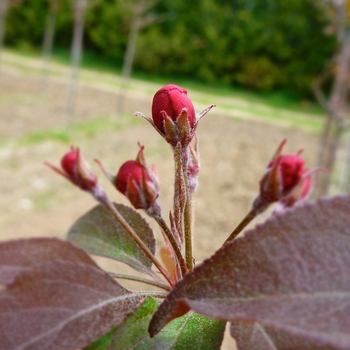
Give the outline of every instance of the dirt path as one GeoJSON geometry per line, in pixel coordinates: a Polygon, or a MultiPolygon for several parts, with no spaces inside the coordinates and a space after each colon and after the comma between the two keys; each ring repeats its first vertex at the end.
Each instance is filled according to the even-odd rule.
{"type": "MultiPolygon", "coordinates": [[[[96,204],[89,196],[75,188],[43,166],[43,160],[57,165],[61,157],[68,149],[68,144],[51,141],[38,142],[31,145],[17,145],[16,140],[31,131],[62,127],[63,100],[65,102],[66,84],[58,79],[49,82],[44,92],[40,90],[40,77],[36,74],[25,74],[23,70],[5,66],[1,68],[0,85],[0,139],[7,141],[0,148],[1,169],[0,174],[0,239],[4,240],[22,237],[43,236],[64,237],[72,222],[96,204]]],[[[311,167],[316,157],[317,136],[293,128],[279,127],[269,124],[223,117],[218,109],[212,112],[201,121],[198,131],[201,155],[200,184],[195,204],[195,254],[198,261],[210,256],[222,243],[240,219],[244,216],[257,193],[259,179],[269,159],[282,139],[288,138],[286,150],[292,153],[304,147],[306,163],[311,167]]],[[[136,156],[138,141],[146,146],[147,163],[156,165],[161,183],[161,200],[164,205],[164,214],[170,209],[172,192],[172,161],[170,149],[159,136],[144,120],[130,123],[126,122],[121,131],[106,130],[89,138],[75,140],[90,163],[95,158],[99,158],[110,171],[116,171],[123,162],[136,156]]],[[[86,121],[103,116],[113,115],[116,101],[116,93],[103,88],[80,85],[74,120],[86,121]]],[[[147,88],[127,100],[127,113],[137,110],[149,114],[153,90],[147,88]]],[[[102,183],[115,201],[127,203],[101,176],[102,183]]],[[[226,349],[232,348],[226,344],[226,349]]],[[[227,344],[233,343],[228,339],[227,344]]]]}

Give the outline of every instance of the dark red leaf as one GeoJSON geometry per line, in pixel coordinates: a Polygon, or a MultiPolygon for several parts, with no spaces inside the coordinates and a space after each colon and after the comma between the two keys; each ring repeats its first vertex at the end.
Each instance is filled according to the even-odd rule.
{"type": "Polygon", "coordinates": [[[106,273],[89,265],[69,262],[55,261],[49,263],[33,266],[31,270],[20,273],[8,287],[0,291],[0,350],[7,350],[49,350],[76,349],[87,345],[107,332],[137,307],[142,297],[125,289],[106,273]]]}
{"type": "MultiPolygon", "coordinates": [[[[239,350],[243,349],[256,350],[278,350],[270,336],[262,325],[256,322],[234,321],[231,325],[230,329],[232,337],[235,337],[237,347],[239,350]]],[[[297,347],[293,349],[298,349],[297,347]]]]}
{"type": "Polygon", "coordinates": [[[233,321],[230,328],[231,335],[235,338],[238,350],[243,350],[247,349],[252,350],[286,350],[305,349],[330,350],[335,348],[328,345],[321,346],[318,342],[311,339],[306,339],[295,335],[291,332],[264,326],[256,322],[233,321]]]}
{"type": "Polygon", "coordinates": [[[169,321],[187,312],[189,307],[206,316],[232,321],[241,320],[259,323],[279,338],[278,349],[292,349],[283,345],[293,338],[299,349],[308,349],[310,344],[319,348],[323,346],[333,349],[350,349],[350,196],[344,196],[323,200],[290,210],[284,214],[272,217],[265,223],[250,231],[243,237],[229,243],[180,281],[159,308],[150,323],[150,332],[153,336],[169,321]]]}
{"type": "Polygon", "coordinates": [[[10,284],[19,272],[30,269],[35,265],[58,260],[83,263],[91,265],[98,268],[96,264],[86,252],[67,241],[60,240],[55,238],[32,238],[28,239],[22,239],[9,241],[0,243],[0,284],[10,284]]]}

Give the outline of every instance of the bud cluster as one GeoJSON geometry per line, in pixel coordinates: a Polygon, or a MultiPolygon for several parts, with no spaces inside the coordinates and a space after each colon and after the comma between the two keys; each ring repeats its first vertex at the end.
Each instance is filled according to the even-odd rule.
{"type": "MultiPolygon", "coordinates": [[[[78,148],[72,146],[70,151],[64,155],[61,161],[61,169],[47,163],[45,164],[81,189],[90,192],[98,201],[104,205],[129,233],[158,269],[173,288],[177,281],[194,268],[194,260],[192,254],[192,226],[193,220],[192,199],[198,184],[198,176],[200,169],[199,153],[196,134],[198,122],[214,105],[210,106],[197,115],[192,102],[188,96],[186,90],[176,85],[170,84],[158,90],[154,96],[152,106],[152,118],[137,113],[145,118],[171,146],[174,154],[175,169],[173,210],[169,214],[170,225],[163,219],[158,201],[160,188],[154,165],[149,169],[146,164],[144,153],[144,146],[139,145],[139,151],[135,160],[129,160],[123,163],[117,173],[108,172],[99,160],[95,160],[105,175],[119,192],[126,196],[135,209],[143,209],[158,223],[165,240],[168,256],[172,258],[174,263],[172,277],[165,271],[152,252],[147,248],[139,237],[117,211],[103,190],[98,184],[96,175],[92,172],[88,164],[82,157],[78,148]],[[195,142],[191,143],[194,137],[195,142]]],[[[268,164],[260,181],[260,191],[250,211],[229,236],[226,242],[233,240],[257,215],[265,210],[270,204],[278,202],[276,212],[282,211],[305,200],[311,192],[311,176],[314,171],[306,168],[300,151],[295,154],[281,154],[286,142],[284,139],[268,164]]]]}

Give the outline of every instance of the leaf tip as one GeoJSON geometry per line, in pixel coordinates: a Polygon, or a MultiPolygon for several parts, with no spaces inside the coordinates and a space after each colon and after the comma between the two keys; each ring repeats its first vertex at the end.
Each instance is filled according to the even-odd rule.
{"type": "Polygon", "coordinates": [[[163,311],[162,304],[158,309],[151,320],[148,331],[150,335],[151,339],[152,338],[161,331],[161,329],[171,321],[176,318],[180,317],[184,315],[189,311],[190,311],[190,308],[187,303],[184,299],[180,299],[173,308],[170,314],[166,317],[165,316],[165,312],[163,315],[163,311]]]}

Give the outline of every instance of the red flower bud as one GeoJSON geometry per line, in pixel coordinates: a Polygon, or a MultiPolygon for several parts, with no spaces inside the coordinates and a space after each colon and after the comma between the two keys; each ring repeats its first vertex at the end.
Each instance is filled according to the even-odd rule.
{"type": "Polygon", "coordinates": [[[158,90],[154,96],[152,106],[152,117],[155,126],[168,142],[174,146],[179,142],[184,146],[188,145],[192,139],[196,128],[197,120],[196,114],[192,102],[187,95],[187,91],[181,87],[171,84],[169,84],[158,90]]]}
{"type": "Polygon", "coordinates": [[[62,170],[46,162],[44,163],[48,166],[53,170],[64,177],[83,190],[87,190],[88,191],[94,189],[97,185],[97,179],[96,175],[92,173],[88,164],[81,156],[80,153],[79,148],[72,146],[71,151],[67,153],[63,156],[61,160],[61,164],[62,170]]]}
{"type": "Polygon", "coordinates": [[[277,212],[281,212],[286,208],[291,207],[306,200],[309,195],[311,191],[311,177],[312,171],[306,170],[305,169],[302,177],[298,184],[284,197],[281,200],[278,207],[274,210],[277,212]]]}
{"type": "Polygon", "coordinates": [[[139,162],[138,160],[144,162],[143,147],[141,148],[136,161],[132,160],[125,162],[120,168],[115,180],[116,188],[129,199],[134,208],[139,209],[149,209],[155,202],[159,195],[159,187],[158,182],[153,174],[147,169],[145,165],[139,162]]]}
{"type": "Polygon", "coordinates": [[[195,135],[197,126],[200,119],[210,111],[216,105],[210,105],[201,112],[196,115],[192,101],[188,98],[186,90],[178,86],[171,84],[169,84],[158,90],[154,96],[152,106],[152,118],[142,114],[141,112],[135,112],[134,115],[143,117],[145,119],[155,128],[168,143],[174,148],[175,148],[179,142],[184,149],[188,146],[195,135]]]}
{"type": "Polygon", "coordinates": [[[61,160],[61,166],[63,170],[65,170],[66,173],[72,177],[75,177],[75,172],[77,161],[77,153],[74,151],[68,152],[70,153],[65,154],[61,160]]]}
{"type": "Polygon", "coordinates": [[[263,201],[269,203],[275,202],[280,200],[291,192],[299,183],[305,171],[304,166],[304,160],[298,155],[280,155],[281,151],[286,141],[285,139],[281,144],[272,160],[267,167],[264,175],[260,182],[260,196],[263,201]]]}
{"type": "Polygon", "coordinates": [[[280,173],[281,181],[281,189],[282,193],[286,193],[290,190],[297,185],[302,176],[304,172],[304,160],[296,155],[281,155],[276,159],[269,164],[266,171],[268,172],[270,170],[275,166],[277,166],[280,173]]]}
{"type": "Polygon", "coordinates": [[[119,170],[116,179],[116,186],[119,191],[124,194],[127,195],[127,190],[129,179],[130,178],[131,178],[139,182],[142,180],[144,170],[142,165],[140,164],[136,161],[131,160],[124,163],[119,170]]]}
{"type": "Polygon", "coordinates": [[[182,112],[183,109],[186,108],[187,114],[187,119],[191,127],[195,126],[196,120],[196,114],[192,102],[187,95],[187,91],[179,86],[172,84],[168,84],[157,91],[153,98],[152,111],[152,117],[155,124],[160,131],[164,133],[164,112],[175,122],[182,112]]]}

